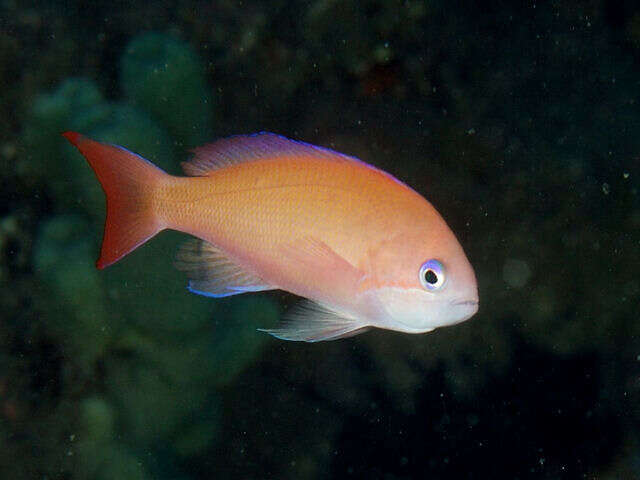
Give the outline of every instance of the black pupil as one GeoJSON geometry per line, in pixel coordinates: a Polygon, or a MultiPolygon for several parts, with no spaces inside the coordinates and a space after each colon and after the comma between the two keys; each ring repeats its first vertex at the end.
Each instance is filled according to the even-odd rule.
{"type": "Polygon", "coordinates": [[[427,270],[424,275],[425,279],[429,284],[433,284],[437,283],[438,279],[437,275],[436,274],[433,270],[427,270]]]}

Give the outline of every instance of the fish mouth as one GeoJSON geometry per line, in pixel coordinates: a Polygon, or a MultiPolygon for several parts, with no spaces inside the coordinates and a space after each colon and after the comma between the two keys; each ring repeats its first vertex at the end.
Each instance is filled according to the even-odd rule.
{"type": "Polygon", "coordinates": [[[470,318],[477,313],[479,307],[479,303],[477,299],[461,299],[463,300],[458,300],[451,303],[452,307],[454,307],[456,312],[458,312],[459,317],[455,323],[459,323],[465,321],[470,318]]]}
{"type": "Polygon", "coordinates": [[[452,305],[457,306],[477,306],[479,302],[477,301],[479,300],[461,300],[453,302],[452,301],[452,305]]]}

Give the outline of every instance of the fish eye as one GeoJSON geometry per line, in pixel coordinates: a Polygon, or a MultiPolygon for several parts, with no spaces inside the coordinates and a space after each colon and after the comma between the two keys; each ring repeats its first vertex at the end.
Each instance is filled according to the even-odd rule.
{"type": "Polygon", "coordinates": [[[435,259],[431,259],[422,264],[419,274],[421,285],[428,290],[435,291],[442,288],[446,280],[445,269],[441,262],[435,259]]]}

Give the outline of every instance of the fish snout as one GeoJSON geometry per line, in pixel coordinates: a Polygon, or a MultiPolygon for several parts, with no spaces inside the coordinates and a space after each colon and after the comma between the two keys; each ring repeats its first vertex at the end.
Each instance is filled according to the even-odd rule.
{"type": "Polygon", "coordinates": [[[454,306],[463,305],[461,306],[467,305],[471,306],[475,305],[477,307],[479,302],[477,301],[479,300],[471,299],[469,300],[460,300],[452,302],[452,303],[454,306]]]}
{"type": "Polygon", "coordinates": [[[455,311],[455,316],[457,319],[457,323],[464,321],[470,318],[477,313],[479,306],[479,302],[477,298],[470,298],[456,299],[450,303],[455,311]]]}

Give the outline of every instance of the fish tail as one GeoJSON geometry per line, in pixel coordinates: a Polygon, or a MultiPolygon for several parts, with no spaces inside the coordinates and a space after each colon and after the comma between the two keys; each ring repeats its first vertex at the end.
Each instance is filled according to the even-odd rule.
{"type": "Polygon", "coordinates": [[[156,166],[139,156],[119,146],[97,142],[75,132],[69,131],[61,134],[82,153],[94,171],[106,195],[106,219],[100,257],[96,262],[97,269],[102,269],[116,262],[155,235],[165,227],[155,211],[152,199],[153,193],[158,185],[166,181],[170,176],[156,166]]]}

